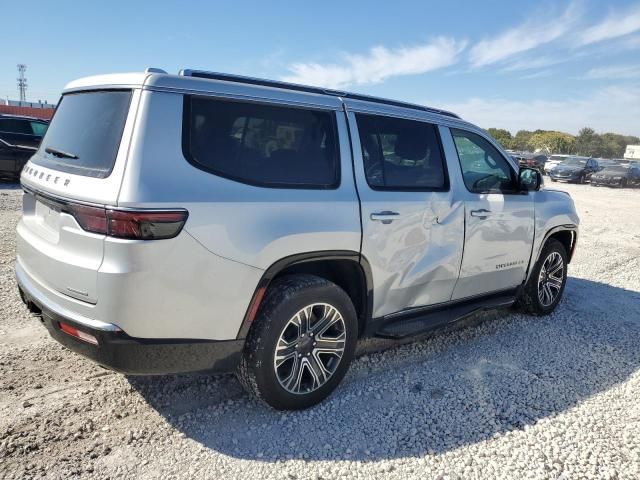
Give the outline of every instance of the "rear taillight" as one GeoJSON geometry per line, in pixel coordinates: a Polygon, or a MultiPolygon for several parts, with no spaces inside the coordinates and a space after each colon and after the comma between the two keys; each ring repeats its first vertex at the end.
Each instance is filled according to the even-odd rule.
{"type": "Polygon", "coordinates": [[[187,219],[189,213],[185,210],[127,210],[109,209],[68,203],[65,210],[74,217],[83,230],[124,239],[151,240],[173,238],[179,234],[187,219]]]}

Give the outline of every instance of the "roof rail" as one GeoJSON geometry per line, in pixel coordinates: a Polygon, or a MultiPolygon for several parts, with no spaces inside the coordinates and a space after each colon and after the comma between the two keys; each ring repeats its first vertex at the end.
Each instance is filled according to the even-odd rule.
{"type": "Polygon", "coordinates": [[[318,87],[297,84],[273,80],[263,79],[231,74],[188,69],[181,69],[178,75],[191,77],[225,81],[278,88],[309,93],[337,96],[352,99],[394,106],[429,112],[456,118],[461,118],[456,114],[448,111],[405,102],[386,99],[377,97],[318,87]]]}

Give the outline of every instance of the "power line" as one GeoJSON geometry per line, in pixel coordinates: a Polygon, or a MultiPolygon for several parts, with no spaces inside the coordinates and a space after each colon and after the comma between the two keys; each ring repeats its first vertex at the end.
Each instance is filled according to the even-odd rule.
{"type": "Polygon", "coordinates": [[[18,88],[19,92],[20,102],[26,102],[27,80],[25,76],[27,65],[23,64],[18,64],[17,67],[19,74],[17,81],[18,88]]]}

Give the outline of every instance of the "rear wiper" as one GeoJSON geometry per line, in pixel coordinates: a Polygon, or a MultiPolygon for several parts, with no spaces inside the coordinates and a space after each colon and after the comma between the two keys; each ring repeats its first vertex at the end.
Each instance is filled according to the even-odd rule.
{"type": "Polygon", "coordinates": [[[51,147],[45,147],[45,152],[61,158],[77,159],[79,158],[77,155],[70,153],[51,147]]]}

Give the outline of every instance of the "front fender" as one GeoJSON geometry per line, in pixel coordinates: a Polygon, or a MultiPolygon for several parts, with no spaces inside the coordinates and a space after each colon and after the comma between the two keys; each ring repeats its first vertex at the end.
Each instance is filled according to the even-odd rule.
{"type": "Polygon", "coordinates": [[[528,271],[527,280],[533,266],[537,261],[545,243],[550,236],[559,231],[571,231],[574,235],[572,251],[567,253],[572,254],[577,239],[579,224],[579,218],[577,214],[573,200],[568,193],[561,191],[545,189],[534,193],[535,197],[534,201],[535,207],[535,231],[530,262],[528,271]]]}

